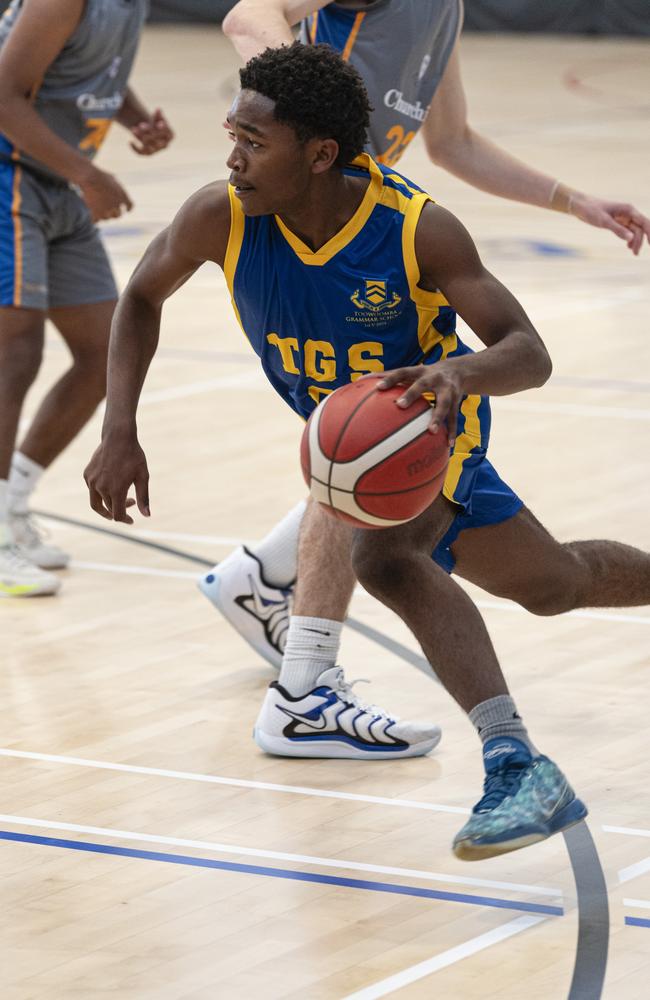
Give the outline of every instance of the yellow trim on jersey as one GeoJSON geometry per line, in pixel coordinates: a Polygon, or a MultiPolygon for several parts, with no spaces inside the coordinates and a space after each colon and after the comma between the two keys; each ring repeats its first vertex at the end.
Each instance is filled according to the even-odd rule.
{"type": "Polygon", "coordinates": [[[443,495],[454,503],[454,494],[458,486],[465,462],[473,448],[481,445],[481,427],[478,412],[482,397],[478,395],[471,395],[466,397],[459,409],[465,418],[465,424],[463,432],[456,440],[443,486],[443,495]]]}
{"type": "Polygon", "coordinates": [[[418,189],[409,185],[407,181],[399,174],[394,173],[392,174],[387,174],[387,179],[391,180],[395,183],[397,183],[406,188],[410,193],[414,195],[418,195],[423,193],[418,189]]]}
{"type": "Polygon", "coordinates": [[[415,250],[415,232],[423,209],[427,202],[431,200],[425,192],[417,192],[408,202],[408,210],[405,216],[402,232],[402,244],[404,264],[409,283],[410,294],[418,313],[418,338],[423,354],[428,355],[436,344],[443,340],[443,336],[433,327],[433,321],[438,314],[441,306],[449,305],[442,292],[432,292],[418,287],[421,276],[415,250]]]}
{"type": "Polygon", "coordinates": [[[359,30],[363,21],[366,16],[366,12],[359,12],[356,16],[349,36],[342,54],[343,61],[348,61],[353,47],[355,43],[359,30]]]}
{"type": "Polygon", "coordinates": [[[21,203],[20,185],[22,174],[21,167],[17,163],[14,169],[13,188],[13,194],[11,212],[14,224],[14,283],[13,306],[21,306],[22,299],[23,256],[22,223],[19,215],[21,203]]]}
{"type": "Polygon", "coordinates": [[[288,229],[279,216],[273,216],[280,231],[303,264],[314,266],[323,266],[354,239],[365,226],[382,194],[383,184],[383,174],[369,155],[364,153],[353,161],[353,165],[367,169],[370,174],[370,181],[361,203],[353,215],[338,233],[337,233],[322,247],[314,252],[298,237],[288,229]]]}
{"type": "Polygon", "coordinates": [[[319,11],[317,11],[312,14],[312,18],[311,23],[309,34],[311,43],[314,44],[316,43],[316,39],[318,20],[319,11]]]}
{"type": "Polygon", "coordinates": [[[235,193],[232,185],[228,184],[228,192],[230,205],[231,225],[224,261],[223,271],[230,294],[232,304],[237,320],[245,335],[249,339],[243,326],[234,293],[234,279],[243,242],[245,227],[245,217],[240,202],[235,193]]]}

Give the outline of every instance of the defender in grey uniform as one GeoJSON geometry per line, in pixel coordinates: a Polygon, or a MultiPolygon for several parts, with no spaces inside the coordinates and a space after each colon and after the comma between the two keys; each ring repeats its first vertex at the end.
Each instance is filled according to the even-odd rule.
{"type": "Polygon", "coordinates": [[[173,135],[160,110],[150,114],[127,86],[147,10],[146,0],[13,0],[0,25],[0,596],[18,596],[55,593],[60,579],[46,570],[65,566],[68,557],[58,548],[44,544],[28,511],[28,498],[43,471],[68,444],[93,413],[104,394],[107,343],[118,290],[95,221],[118,217],[132,206],[128,194],[113,176],[92,163],[114,119],[131,132],[135,151],[145,156],[165,147],[173,135]],[[72,354],[73,364],[44,400],[18,450],[13,452],[22,404],[40,365],[46,316],[56,325],[72,354]]]}
{"type": "MultiPolygon", "coordinates": [[[[461,76],[457,41],[462,23],[462,0],[239,0],[224,21],[223,28],[245,62],[268,46],[288,45],[293,39],[291,27],[300,23],[301,38],[306,44],[329,43],[361,73],[373,108],[367,151],[382,164],[395,165],[420,129],[431,162],[481,190],[513,200],[571,214],[583,222],[613,231],[636,255],[650,235],[650,220],[627,202],[602,199],[572,189],[509,155],[469,125],[461,76]]],[[[200,580],[200,588],[241,634],[271,664],[279,668],[287,640],[290,595],[296,572],[299,527],[306,507],[302,502],[253,549],[239,548],[200,580]]],[[[499,511],[504,520],[518,515],[515,495],[505,487],[499,511]]],[[[437,555],[448,571],[454,567],[453,539],[437,555]]],[[[457,518],[456,535],[473,524],[457,518]]]]}

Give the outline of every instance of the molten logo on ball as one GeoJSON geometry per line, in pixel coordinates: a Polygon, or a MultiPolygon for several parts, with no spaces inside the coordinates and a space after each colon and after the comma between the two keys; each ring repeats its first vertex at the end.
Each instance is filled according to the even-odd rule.
{"type": "Polygon", "coordinates": [[[433,435],[428,430],[432,408],[423,397],[406,409],[395,406],[403,390],[398,387],[382,391],[377,388],[380,375],[349,384],[333,392],[312,414],[304,431],[301,446],[301,461],[303,473],[313,498],[335,516],[360,527],[369,528],[391,527],[411,520],[427,508],[442,489],[449,457],[448,439],[445,427],[433,435]]]}

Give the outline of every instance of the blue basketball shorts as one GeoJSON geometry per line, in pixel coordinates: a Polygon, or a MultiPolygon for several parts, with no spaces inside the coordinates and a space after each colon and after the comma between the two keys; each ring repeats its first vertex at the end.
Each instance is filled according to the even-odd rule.
{"type": "Polygon", "coordinates": [[[448,573],[453,573],[455,561],[450,548],[463,530],[502,523],[515,515],[523,507],[523,502],[517,495],[500,477],[490,462],[484,457],[475,470],[470,492],[451,525],[432,553],[432,559],[448,573]]]}

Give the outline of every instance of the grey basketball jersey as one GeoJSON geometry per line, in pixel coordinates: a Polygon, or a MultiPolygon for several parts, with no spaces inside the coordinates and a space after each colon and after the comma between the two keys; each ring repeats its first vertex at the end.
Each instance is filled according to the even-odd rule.
{"type": "Polygon", "coordinates": [[[430,103],[446,67],[459,31],[461,20],[460,0],[377,0],[357,10],[332,2],[309,17],[301,26],[301,39],[307,43],[327,43],[333,47],[360,72],[367,88],[373,111],[367,149],[380,163],[395,164],[424,121],[430,103]]]}
{"type": "MultiPolygon", "coordinates": [[[[35,109],[56,135],[91,159],[95,155],[122,103],[147,12],[148,0],[87,0],[84,12],[77,27],[47,71],[33,101],[35,109]]],[[[9,156],[26,166],[51,176],[56,176],[50,169],[14,147],[6,137],[0,135],[0,156],[9,156]]],[[[22,0],[13,0],[0,23],[0,47],[5,43],[21,12],[22,0]]]]}

